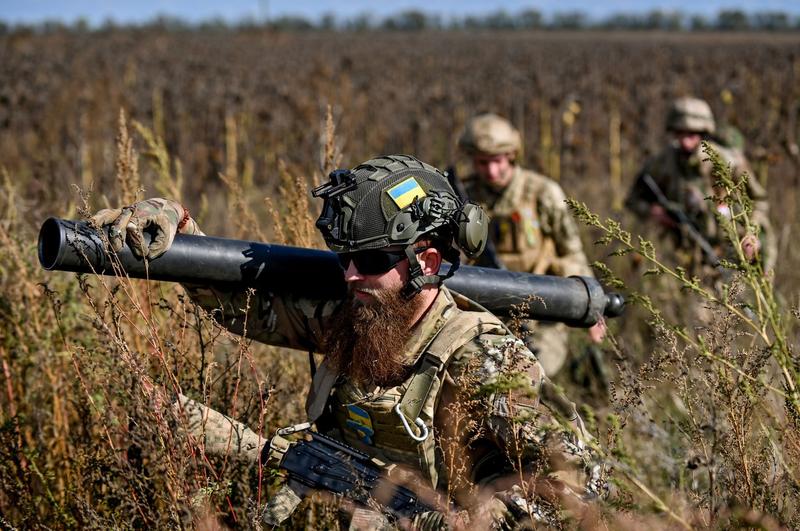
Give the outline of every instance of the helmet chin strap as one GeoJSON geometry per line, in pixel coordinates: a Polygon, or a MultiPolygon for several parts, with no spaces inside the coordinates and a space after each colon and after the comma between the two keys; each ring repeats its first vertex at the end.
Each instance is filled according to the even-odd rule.
{"type": "Polygon", "coordinates": [[[460,253],[455,249],[451,248],[444,252],[444,257],[451,263],[451,267],[446,275],[439,275],[438,273],[430,275],[424,275],[418,257],[412,244],[405,247],[404,251],[409,261],[409,279],[402,291],[403,296],[407,301],[415,296],[427,285],[439,285],[445,280],[453,275],[460,266],[460,253]]]}

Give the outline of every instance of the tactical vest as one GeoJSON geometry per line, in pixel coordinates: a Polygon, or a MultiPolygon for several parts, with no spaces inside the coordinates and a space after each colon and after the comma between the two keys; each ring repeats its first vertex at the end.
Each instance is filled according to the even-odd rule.
{"type": "Polygon", "coordinates": [[[453,353],[476,337],[487,332],[507,333],[505,326],[494,316],[485,312],[462,311],[452,302],[442,314],[439,327],[418,358],[412,376],[400,385],[386,389],[377,394],[366,394],[350,382],[340,377],[323,361],[315,374],[306,406],[309,420],[320,426],[334,426],[331,435],[342,439],[352,446],[382,461],[404,465],[423,474],[434,488],[439,487],[442,462],[436,458],[436,436],[434,428],[434,417],[441,393],[444,374],[453,353]],[[409,435],[410,430],[420,439],[423,431],[414,421],[418,418],[423,422],[428,433],[424,440],[417,441],[409,435]],[[409,426],[404,426],[396,409],[398,405],[409,426]]]}
{"type": "Polygon", "coordinates": [[[481,201],[491,216],[490,234],[500,260],[510,270],[544,273],[548,270],[555,255],[554,241],[549,237],[545,236],[541,228],[536,184],[527,171],[515,167],[514,178],[502,195],[492,204],[485,200],[481,201]]]}

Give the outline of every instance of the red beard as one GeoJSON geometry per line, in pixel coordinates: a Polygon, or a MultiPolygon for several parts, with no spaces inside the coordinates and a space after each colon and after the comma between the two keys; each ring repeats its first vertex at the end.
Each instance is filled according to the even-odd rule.
{"type": "Polygon", "coordinates": [[[324,345],[328,361],[335,370],[361,385],[373,384],[382,388],[397,385],[407,378],[410,368],[404,347],[410,336],[412,320],[422,302],[417,295],[409,301],[401,296],[400,291],[375,290],[369,292],[376,298],[372,304],[366,305],[354,300],[347,301],[332,319],[329,333],[324,345]]]}

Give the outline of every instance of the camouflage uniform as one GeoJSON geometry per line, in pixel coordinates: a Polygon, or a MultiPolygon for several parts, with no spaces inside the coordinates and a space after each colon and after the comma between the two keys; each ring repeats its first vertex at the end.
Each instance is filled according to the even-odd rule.
{"type": "MultiPolygon", "coordinates": [[[[392,388],[364,388],[329,370],[323,360],[314,378],[306,406],[310,420],[316,421],[317,428],[383,462],[399,465],[391,470],[399,482],[421,476],[431,488],[450,491],[455,501],[468,506],[470,487],[512,473],[513,446],[522,444],[521,452],[527,457],[534,455],[546,461],[528,465],[548,472],[558,495],[571,495],[578,499],[599,488],[594,482],[586,489],[593,472],[582,441],[589,439],[573,404],[558,395],[531,353],[490,313],[460,309],[469,307],[470,302],[442,287],[432,307],[412,330],[406,348],[408,362],[416,368],[411,378],[392,388]],[[459,425],[454,420],[466,384],[471,395],[496,381],[498,374],[516,370],[537,376],[515,393],[492,393],[481,402],[482,411],[460,410],[471,419],[480,418],[479,425],[470,425],[465,417],[459,425]],[[411,407],[432,433],[422,444],[411,439],[397,416],[393,406],[420,402],[411,407]],[[408,398],[414,379],[425,373],[432,374],[430,392],[408,398]],[[460,452],[455,470],[447,465],[447,441],[460,452]],[[556,415],[572,424],[572,431],[547,429],[556,415]],[[535,417],[535,422],[519,423],[520,417],[535,417]]],[[[305,350],[318,350],[330,319],[342,301],[314,301],[260,294],[249,302],[250,314],[244,314],[246,294],[225,292],[204,287],[186,286],[193,299],[212,313],[228,329],[265,343],[305,350]]],[[[227,417],[184,398],[181,402],[190,420],[187,425],[209,453],[239,452],[254,459],[265,440],[227,417]]],[[[282,490],[280,497],[284,515],[274,502],[270,506],[271,517],[281,521],[300,499],[282,490]]]]}
{"type": "MultiPolygon", "coordinates": [[[[655,196],[643,182],[642,177],[649,174],[668,200],[682,209],[698,231],[713,246],[725,251],[726,238],[716,220],[716,215],[730,216],[730,207],[721,201],[717,202],[716,209],[712,201],[705,199],[715,197],[713,165],[700,146],[691,153],[684,153],[677,142],[673,141],[663,150],[645,163],[626,200],[626,206],[642,218],[649,218],[651,205],[656,202],[655,196]]],[[[735,181],[745,173],[751,176],[747,181],[747,191],[753,206],[752,221],[760,227],[761,254],[765,271],[774,267],[777,248],[769,220],[766,191],[752,174],[748,163],[741,151],[724,147],[710,140],[708,143],[730,167],[735,181]]],[[[668,122],[670,130],[696,130],[704,135],[714,133],[713,118],[704,101],[690,98],[675,101],[668,122]],[[702,114],[693,121],[682,120],[678,112],[684,112],[680,107],[681,102],[698,106],[702,114]]],[[[713,283],[720,275],[703,261],[702,249],[678,227],[673,233],[677,243],[679,264],[695,275],[699,276],[713,283]]]]}
{"type": "MultiPolygon", "coordinates": [[[[469,199],[478,202],[489,215],[491,222],[489,236],[494,243],[499,261],[509,270],[562,276],[579,275],[592,276],[580,239],[576,225],[565,203],[565,194],[556,182],[538,173],[513,165],[511,180],[500,184],[490,183],[477,172],[463,181],[469,199]]],[[[492,156],[504,156],[511,164],[522,155],[522,140],[519,131],[506,119],[491,113],[474,116],[467,124],[459,140],[459,146],[469,157],[492,156]]],[[[568,355],[568,328],[562,323],[540,323],[530,320],[524,320],[517,324],[528,346],[536,355],[549,376],[553,376],[563,365],[568,355]]],[[[479,257],[478,265],[494,266],[479,257]]]]}
{"type": "MultiPolygon", "coordinates": [[[[389,472],[396,481],[422,479],[432,489],[444,491],[461,507],[475,508],[468,493],[476,485],[502,480],[520,461],[535,479],[536,494],[557,505],[564,494],[579,502],[598,491],[597,467],[590,468],[584,441],[588,439],[573,404],[556,391],[529,350],[498,319],[440,285],[444,278],[436,266],[443,257],[451,261],[450,274],[458,267],[460,251],[471,257],[480,253],[487,238],[487,221],[479,206],[460,202],[440,171],[407,155],[374,158],[352,169],[331,172],[330,181],[313,192],[325,201],[317,225],[331,250],[339,253],[347,277],[380,281],[399,273],[403,285],[398,295],[409,299],[419,296],[427,309],[408,332],[404,350],[410,374],[405,382],[387,388],[367,387],[336,371],[326,358],[315,373],[306,406],[309,421],[320,431],[345,442],[390,466],[389,472]],[[386,262],[401,252],[408,261],[401,274],[396,261],[386,262]],[[418,249],[427,255],[425,267],[417,258],[418,249]],[[569,429],[550,421],[557,417],[565,420],[569,429]]],[[[263,292],[231,291],[205,286],[185,286],[191,297],[231,331],[268,344],[319,352],[341,309],[353,300],[311,300],[263,292]]],[[[173,406],[180,426],[210,454],[234,454],[257,462],[286,450],[285,441],[275,437],[264,452],[264,439],[240,423],[181,395],[173,406]]],[[[156,198],[121,209],[101,211],[93,218],[97,224],[112,224],[118,245],[142,243],[141,230],[156,231],[156,252],[142,244],[139,253],[152,259],[165,251],[175,232],[200,233],[181,204],[156,198]]],[[[529,507],[524,484],[489,489],[497,493],[488,507],[496,509],[495,524],[510,514],[516,520],[532,511],[544,516],[540,507],[529,507]]],[[[286,518],[301,499],[286,487],[270,504],[264,522],[276,524],[286,518]]],[[[387,519],[358,510],[352,526],[385,527],[387,519]]],[[[431,515],[425,525],[441,525],[441,516],[431,515]]]]}
{"type": "MultiPolygon", "coordinates": [[[[484,182],[478,174],[466,178],[465,186],[471,200],[478,202],[487,212],[491,219],[490,236],[496,247],[498,258],[508,270],[563,276],[579,275],[593,276],[583,249],[577,226],[567,208],[563,190],[556,182],[538,173],[515,166],[511,183],[501,191],[496,191],[484,182]]],[[[548,375],[552,376],[562,367],[567,357],[568,329],[563,323],[537,323],[525,320],[522,324],[524,331],[529,333],[526,342],[535,349],[536,354],[548,375]]]]}

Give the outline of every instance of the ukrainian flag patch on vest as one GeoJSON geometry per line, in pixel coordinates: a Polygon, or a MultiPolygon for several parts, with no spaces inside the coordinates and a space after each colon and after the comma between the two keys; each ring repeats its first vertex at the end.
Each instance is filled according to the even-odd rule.
{"type": "Polygon", "coordinates": [[[353,405],[346,406],[349,418],[346,422],[347,427],[357,433],[362,442],[366,444],[373,444],[372,439],[374,432],[370,416],[363,408],[353,405]]]}
{"type": "Polygon", "coordinates": [[[400,210],[413,203],[414,200],[426,196],[424,191],[414,177],[409,177],[387,190],[388,194],[400,210]]]}

